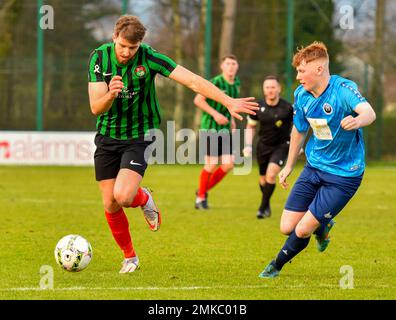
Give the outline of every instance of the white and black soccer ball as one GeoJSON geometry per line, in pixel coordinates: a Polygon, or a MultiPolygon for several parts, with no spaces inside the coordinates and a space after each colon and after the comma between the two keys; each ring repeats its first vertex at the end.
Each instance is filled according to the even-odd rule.
{"type": "Polygon", "coordinates": [[[91,245],[86,239],[81,236],[77,235],[68,235],[59,240],[56,246],[54,254],[56,262],[64,269],[68,271],[75,272],[81,271],[86,268],[89,264],[92,258],[92,253],[93,253],[91,245]]]}

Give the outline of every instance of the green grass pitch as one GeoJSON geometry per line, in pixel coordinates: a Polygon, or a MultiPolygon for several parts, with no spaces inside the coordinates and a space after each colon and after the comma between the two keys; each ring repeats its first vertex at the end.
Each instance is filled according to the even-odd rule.
{"type": "MultiPolygon", "coordinates": [[[[104,216],[99,190],[95,181],[93,168],[65,167],[0,167],[0,262],[0,299],[242,299],[396,299],[395,245],[396,241],[396,194],[393,186],[396,179],[396,167],[369,166],[361,187],[353,199],[336,219],[337,223],[331,233],[333,239],[324,254],[317,252],[314,238],[307,249],[284,267],[278,279],[258,279],[258,275],[286,241],[279,231],[280,215],[288,193],[277,186],[272,201],[273,216],[269,219],[257,220],[255,216],[259,200],[257,167],[247,176],[230,175],[209,194],[210,211],[195,211],[193,207],[201,166],[149,166],[142,184],[153,189],[156,202],[162,211],[163,223],[158,233],[150,232],[140,209],[127,209],[133,242],[141,262],[141,269],[132,274],[118,274],[122,256],[111,235],[104,216]],[[93,259],[87,269],[79,273],[68,273],[56,265],[53,253],[55,245],[60,238],[71,233],[79,234],[87,238],[93,246],[93,259]],[[40,274],[40,268],[46,265],[53,268],[53,290],[40,290],[40,281],[50,273],[40,274]],[[343,266],[350,266],[353,278],[347,278],[354,289],[341,289],[340,282],[347,275],[341,272],[343,266]]],[[[302,168],[300,164],[293,173],[290,182],[294,182],[302,168]]]]}

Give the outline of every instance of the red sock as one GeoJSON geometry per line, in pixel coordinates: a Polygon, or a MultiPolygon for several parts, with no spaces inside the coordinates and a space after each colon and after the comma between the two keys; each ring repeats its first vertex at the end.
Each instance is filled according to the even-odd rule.
{"type": "Polygon", "coordinates": [[[206,198],[206,193],[208,189],[208,183],[211,175],[212,174],[204,169],[201,171],[200,180],[200,181],[198,193],[198,197],[202,198],[206,198]]]}
{"type": "Polygon", "coordinates": [[[211,176],[209,181],[208,184],[207,190],[209,190],[215,186],[218,183],[222,180],[227,173],[228,172],[223,171],[223,170],[220,166],[211,176]]]}
{"type": "Polygon", "coordinates": [[[134,208],[145,205],[146,204],[148,200],[148,195],[141,189],[143,188],[139,188],[132,203],[131,203],[130,207],[134,208]]]}
{"type": "Polygon", "coordinates": [[[122,208],[115,213],[110,213],[105,211],[105,215],[110,228],[114,238],[118,245],[124,253],[125,258],[130,258],[136,256],[133,246],[130,234],[128,220],[122,208]]]}

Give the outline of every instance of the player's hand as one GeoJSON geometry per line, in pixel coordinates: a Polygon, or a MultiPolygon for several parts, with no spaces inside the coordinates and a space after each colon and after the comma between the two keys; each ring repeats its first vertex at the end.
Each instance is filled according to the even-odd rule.
{"type": "Polygon", "coordinates": [[[246,146],[245,148],[244,146],[243,152],[243,156],[246,157],[246,158],[251,156],[252,154],[252,146],[246,146]]]}
{"type": "Polygon", "coordinates": [[[291,174],[292,170],[293,169],[286,166],[280,171],[280,172],[278,176],[279,180],[279,182],[281,185],[283,189],[287,189],[289,185],[286,181],[286,178],[291,174]]]}
{"type": "Polygon", "coordinates": [[[229,121],[227,117],[226,117],[220,113],[216,113],[214,117],[213,117],[217,124],[221,125],[225,125],[229,123],[229,121]]]}
{"type": "Polygon", "coordinates": [[[124,85],[122,81],[122,77],[118,75],[115,75],[111,80],[109,84],[109,91],[112,96],[112,97],[116,98],[121,91],[124,86],[124,85]]]}
{"type": "Polygon", "coordinates": [[[236,99],[232,98],[226,107],[227,107],[231,115],[235,118],[239,120],[243,120],[243,117],[238,113],[243,113],[255,115],[255,110],[258,110],[258,103],[253,101],[256,99],[253,97],[249,97],[245,98],[240,98],[236,99]]]}
{"type": "Polygon", "coordinates": [[[341,120],[341,126],[343,129],[348,131],[355,130],[359,129],[361,127],[359,121],[355,118],[350,115],[341,120]]]}

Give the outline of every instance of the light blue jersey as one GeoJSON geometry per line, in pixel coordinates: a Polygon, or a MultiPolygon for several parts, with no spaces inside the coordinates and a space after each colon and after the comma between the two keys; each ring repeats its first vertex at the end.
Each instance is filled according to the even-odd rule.
{"type": "Polygon", "coordinates": [[[356,177],[363,174],[365,167],[365,153],[362,129],[347,131],[341,127],[341,120],[349,115],[356,117],[357,113],[354,111],[357,105],[367,100],[358,91],[357,86],[354,82],[339,76],[333,75],[325,91],[317,98],[307,91],[301,85],[295,90],[294,117],[293,121],[296,128],[299,132],[306,132],[311,125],[313,133],[308,142],[305,150],[307,162],[313,167],[328,173],[346,177],[356,177]]]}

